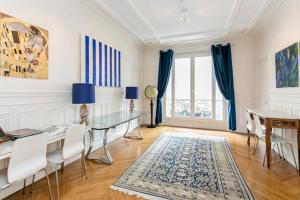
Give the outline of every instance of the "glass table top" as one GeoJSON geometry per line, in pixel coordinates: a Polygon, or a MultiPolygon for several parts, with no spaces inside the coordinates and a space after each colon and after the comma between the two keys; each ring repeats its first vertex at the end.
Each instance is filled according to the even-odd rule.
{"type": "Polygon", "coordinates": [[[109,114],[104,115],[93,118],[88,120],[88,127],[95,130],[102,130],[111,128],[122,124],[132,120],[135,119],[136,119],[144,115],[146,113],[136,111],[136,112],[129,113],[131,112],[121,111],[123,112],[116,112],[109,114]]]}

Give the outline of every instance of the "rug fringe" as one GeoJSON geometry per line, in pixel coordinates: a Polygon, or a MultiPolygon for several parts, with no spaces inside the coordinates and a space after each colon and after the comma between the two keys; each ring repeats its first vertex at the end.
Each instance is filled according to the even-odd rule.
{"type": "Polygon", "coordinates": [[[143,198],[149,200],[166,200],[163,198],[157,197],[150,195],[146,195],[148,194],[141,193],[134,191],[129,190],[122,188],[112,185],[111,187],[110,185],[110,188],[117,191],[122,192],[126,194],[131,196],[135,196],[139,198],[143,198]]]}

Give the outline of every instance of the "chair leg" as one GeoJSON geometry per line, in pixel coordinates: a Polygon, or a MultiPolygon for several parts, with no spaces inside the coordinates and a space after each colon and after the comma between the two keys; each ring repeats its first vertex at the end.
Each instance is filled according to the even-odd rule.
{"type": "Polygon", "coordinates": [[[86,166],[85,159],[84,151],[83,151],[81,156],[82,158],[82,163],[84,170],[86,178],[87,180],[88,178],[86,166]]]}
{"type": "Polygon", "coordinates": [[[263,167],[264,167],[266,156],[266,150],[265,152],[263,162],[263,167]]]}
{"type": "Polygon", "coordinates": [[[256,145],[256,136],[254,139],[253,152],[252,152],[254,156],[256,149],[255,151],[256,145]]]}
{"type": "Polygon", "coordinates": [[[277,142],[276,144],[278,151],[278,153],[280,157],[281,158],[282,158],[281,153],[279,146],[279,144],[277,142]]]}
{"type": "Polygon", "coordinates": [[[42,170],[45,172],[48,186],[49,198],[51,200],[52,200],[52,195],[50,182],[47,169],[46,168],[42,170]]]}
{"type": "Polygon", "coordinates": [[[63,174],[64,170],[64,162],[62,162],[61,165],[61,174],[63,174]]]}
{"type": "Polygon", "coordinates": [[[23,187],[22,194],[25,195],[25,191],[26,183],[26,179],[24,179],[23,187]]]}
{"type": "Polygon", "coordinates": [[[295,155],[293,149],[292,144],[289,143],[293,157],[295,165],[295,166],[298,172],[298,168],[297,163],[295,157],[295,155]]]}
{"type": "Polygon", "coordinates": [[[285,159],[283,149],[282,143],[280,143],[281,150],[283,157],[284,161],[285,159]]]}
{"type": "Polygon", "coordinates": [[[259,140],[258,136],[257,138],[256,136],[255,147],[254,145],[253,155],[257,154],[256,153],[259,140]]]}
{"type": "Polygon", "coordinates": [[[35,173],[32,177],[32,181],[30,190],[30,194],[32,194],[33,190],[34,181],[35,177],[35,173]]]}
{"type": "Polygon", "coordinates": [[[57,191],[57,200],[59,200],[59,195],[60,197],[59,190],[59,181],[58,172],[58,168],[59,164],[58,163],[55,167],[56,182],[56,185],[57,189],[56,187],[57,191]]]}
{"type": "Polygon", "coordinates": [[[81,178],[83,175],[83,161],[82,156],[80,161],[81,167],[81,178]]]}
{"type": "Polygon", "coordinates": [[[250,147],[250,131],[247,129],[248,136],[246,146],[250,147]]]}

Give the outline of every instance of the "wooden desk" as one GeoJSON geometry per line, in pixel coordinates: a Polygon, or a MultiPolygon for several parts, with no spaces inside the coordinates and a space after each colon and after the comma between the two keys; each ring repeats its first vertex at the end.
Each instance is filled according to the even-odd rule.
{"type": "Polygon", "coordinates": [[[300,117],[298,116],[293,115],[289,115],[285,113],[280,112],[271,110],[251,110],[247,109],[250,114],[254,114],[264,119],[264,124],[266,128],[266,138],[265,143],[266,141],[266,150],[267,164],[268,168],[270,168],[271,156],[271,143],[270,139],[272,128],[291,129],[295,129],[297,130],[297,134],[298,162],[300,165],[300,117]]]}

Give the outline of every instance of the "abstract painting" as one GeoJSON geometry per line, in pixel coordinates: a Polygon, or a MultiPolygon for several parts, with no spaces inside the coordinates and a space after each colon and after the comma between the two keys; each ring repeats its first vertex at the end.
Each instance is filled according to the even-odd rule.
{"type": "Polygon", "coordinates": [[[20,78],[43,79],[48,79],[48,31],[19,19],[10,16],[0,12],[0,76],[15,77],[20,78]]]}
{"type": "Polygon", "coordinates": [[[82,56],[81,63],[81,82],[86,83],[90,83],[102,87],[121,87],[121,53],[119,49],[114,48],[109,45],[99,41],[87,35],[82,35],[82,39],[81,44],[82,42],[81,55],[82,56]]]}
{"type": "Polygon", "coordinates": [[[298,87],[299,85],[299,43],[296,43],[278,52],[275,56],[276,74],[276,87],[278,88],[293,87],[298,87]]]}

